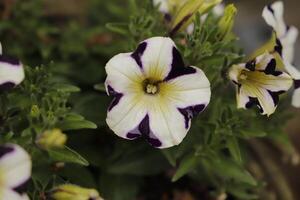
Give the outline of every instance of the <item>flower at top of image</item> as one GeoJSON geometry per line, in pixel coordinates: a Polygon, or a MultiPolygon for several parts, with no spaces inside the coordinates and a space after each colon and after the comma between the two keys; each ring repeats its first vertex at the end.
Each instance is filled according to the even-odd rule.
{"type": "Polygon", "coordinates": [[[211,94],[210,83],[203,71],[198,68],[185,65],[181,56],[173,41],[169,38],[163,37],[153,37],[140,43],[135,51],[130,53],[122,53],[115,56],[108,62],[106,66],[107,78],[105,82],[107,93],[114,98],[108,110],[107,119],[107,124],[114,133],[123,138],[132,140],[141,137],[145,138],[152,146],[159,148],[167,148],[181,143],[188,131],[191,125],[191,119],[203,110],[209,103],[211,94]]]}
{"type": "Polygon", "coordinates": [[[13,144],[0,145],[0,199],[7,200],[29,200],[28,196],[24,193],[23,194],[24,187],[30,178],[31,176],[31,170],[32,166],[31,159],[27,152],[21,147],[17,145],[13,144]]]}
{"type": "Polygon", "coordinates": [[[281,62],[277,59],[275,55],[267,52],[248,62],[232,66],[229,70],[229,78],[236,84],[237,92],[237,104],[238,108],[248,109],[256,105],[259,109],[261,114],[269,116],[274,113],[279,102],[279,95],[285,92],[292,87],[293,81],[289,74],[285,73],[281,62]]]}
{"type": "Polygon", "coordinates": [[[293,96],[292,105],[296,107],[300,107],[300,71],[293,65],[294,57],[295,45],[298,35],[298,29],[295,27],[286,25],[284,19],[284,6],[282,1],[278,1],[274,3],[265,7],[262,14],[267,24],[271,26],[273,29],[276,42],[275,49],[281,56],[285,65],[285,70],[291,75],[294,80],[295,91],[293,96]]]}
{"type": "Polygon", "coordinates": [[[17,59],[12,58],[2,55],[2,47],[0,44],[0,91],[10,89],[21,83],[24,80],[25,76],[23,66],[20,61],[16,60],[17,59]]]}
{"type": "Polygon", "coordinates": [[[164,14],[167,21],[171,22],[171,35],[178,31],[184,29],[189,33],[192,33],[194,26],[192,22],[194,16],[198,11],[201,15],[201,20],[205,20],[207,16],[206,13],[212,9],[214,14],[218,16],[222,15],[224,8],[225,7],[221,4],[222,0],[153,0],[153,4],[158,7],[159,11],[164,14]]]}

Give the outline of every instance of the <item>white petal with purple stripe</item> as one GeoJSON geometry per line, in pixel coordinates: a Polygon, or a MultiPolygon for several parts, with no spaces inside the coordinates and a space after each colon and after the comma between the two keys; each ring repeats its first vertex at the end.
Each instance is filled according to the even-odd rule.
{"type": "Polygon", "coordinates": [[[279,102],[279,95],[287,91],[292,86],[293,82],[292,78],[286,73],[280,70],[277,66],[277,62],[275,57],[271,54],[266,53],[253,60],[248,62],[244,64],[235,65],[230,68],[229,73],[229,77],[237,86],[237,107],[247,109],[257,105],[262,115],[270,115],[275,112],[277,106],[279,102]]]}
{"type": "Polygon", "coordinates": [[[0,146],[0,185],[6,190],[2,193],[0,195],[16,195],[14,192],[21,192],[21,191],[26,183],[30,178],[31,174],[31,161],[30,157],[26,151],[18,145],[12,144],[8,144],[6,145],[0,146]]]}
{"type": "Polygon", "coordinates": [[[105,83],[108,94],[114,97],[107,114],[107,123],[114,133],[123,138],[132,140],[141,137],[145,138],[152,146],[159,148],[165,148],[177,145],[181,142],[186,135],[190,127],[192,118],[203,110],[209,103],[211,94],[209,81],[201,70],[195,67],[186,67],[179,52],[171,38],[155,37],[147,40],[143,41],[133,53],[121,54],[112,58],[106,65],[107,78],[105,83]]]}
{"type": "Polygon", "coordinates": [[[17,60],[1,55],[0,56],[0,90],[3,89],[8,89],[13,87],[19,84],[23,81],[25,76],[24,74],[24,70],[22,64],[17,60]]]}

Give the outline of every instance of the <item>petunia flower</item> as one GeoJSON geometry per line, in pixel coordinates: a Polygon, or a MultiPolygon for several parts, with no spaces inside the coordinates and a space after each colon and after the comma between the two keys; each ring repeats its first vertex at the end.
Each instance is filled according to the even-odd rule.
{"type": "Polygon", "coordinates": [[[296,107],[300,107],[300,73],[295,66],[293,66],[295,44],[298,36],[298,29],[293,26],[288,26],[285,24],[283,16],[284,12],[284,7],[282,1],[278,1],[274,3],[265,7],[262,14],[267,24],[271,26],[274,31],[275,43],[275,48],[274,50],[278,52],[281,56],[285,65],[285,70],[294,78],[295,91],[293,96],[292,105],[296,107]]]}
{"type": "Polygon", "coordinates": [[[12,88],[17,85],[19,84],[23,81],[25,76],[24,73],[23,65],[18,60],[2,55],[2,48],[0,44],[0,91],[3,90],[12,88]]]}
{"type": "Polygon", "coordinates": [[[186,135],[191,125],[191,119],[203,110],[209,103],[211,94],[209,81],[203,72],[199,69],[195,67],[186,67],[180,54],[174,43],[170,38],[158,37],[153,37],[142,42],[134,52],[118,54],[109,61],[106,66],[107,78],[105,82],[107,93],[115,98],[109,107],[106,121],[108,125],[114,133],[123,138],[131,140],[138,138],[142,136],[153,146],[159,148],[165,148],[177,145],[181,142],[186,135]]]}
{"type": "Polygon", "coordinates": [[[63,184],[52,190],[50,194],[51,199],[56,200],[103,200],[100,196],[97,190],[93,189],[83,188],[76,185],[68,184],[63,184]]]}
{"type": "Polygon", "coordinates": [[[274,113],[279,102],[279,95],[285,92],[292,86],[293,82],[292,77],[288,74],[283,71],[282,64],[276,58],[273,54],[268,53],[264,53],[253,60],[246,63],[241,64],[232,66],[229,71],[229,78],[236,84],[237,92],[237,104],[238,108],[248,109],[254,106],[258,107],[262,115],[266,115],[270,116],[273,112],[274,113]]]}
{"type": "Polygon", "coordinates": [[[31,161],[30,157],[26,151],[18,145],[12,144],[9,144],[0,146],[0,199],[23,200],[29,199],[27,195],[22,192],[24,186],[30,178],[31,174],[31,161]]]}

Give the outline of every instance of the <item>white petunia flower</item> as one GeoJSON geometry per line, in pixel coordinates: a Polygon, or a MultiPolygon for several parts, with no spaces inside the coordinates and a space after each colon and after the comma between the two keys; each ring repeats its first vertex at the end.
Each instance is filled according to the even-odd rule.
{"type": "Polygon", "coordinates": [[[31,174],[31,161],[30,157],[26,151],[18,145],[12,144],[9,144],[0,146],[0,199],[26,200],[28,198],[26,194],[19,194],[20,190],[22,190],[24,186],[30,178],[31,174]]]}
{"type": "Polygon", "coordinates": [[[273,54],[266,53],[259,56],[255,59],[249,62],[237,65],[232,66],[229,71],[229,77],[237,86],[237,102],[238,108],[250,109],[252,106],[256,106],[260,109],[261,114],[269,116],[274,113],[279,102],[279,95],[285,92],[292,86],[293,82],[292,77],[286,73],[282,71],[280,65],[273,54]]]}
{"type": "Polygon", "coordinates": [[[191,125],[191,119],[203,110],[209,103],[211,94],[209,81],[203,72],[199,69],[195,67],[186,67],[179,52],[171,38],[155,37],[146,40],[139,44],[135,52],[118,54],[109,61],[106,66],[107,78],[105,83],[108,94],[115,97],[108,110],[107,123],[114,133],[123,138],[132,140],[142,136],[153,146],[159,148],[165,148],[177,145],[181,142],[186,135],[191,125]]]}
{"type": "Polygon", "coordinates": [[[17,85],[21,83],[24,80],[25,76],[23,66],[19,61],[9,57],[2,55],[2,47],[0,43],[0,91],[3,90],[12,88],[17,85]]]}
{"type": "Polygon", "coordinates": [[[283,16],[284,12],[284,7],[282,1],[278,1],[274,3],[265,7],[262,14],[264,18],[268,25],[269,25],[273,28],[277,38],[276,43],[275,50],[282,56],[286,71],[293,77],[295,84],[294,82],[295,87],[295,91],[293,96],[292,105],[296,107],[300,107],[300,88],[299,84],[300,80],[300,73],[297,68],[292,65],[294,58],[294,48],[298,35],[298,29],[293,26],[288,26],[285,24],[283,16]]]}

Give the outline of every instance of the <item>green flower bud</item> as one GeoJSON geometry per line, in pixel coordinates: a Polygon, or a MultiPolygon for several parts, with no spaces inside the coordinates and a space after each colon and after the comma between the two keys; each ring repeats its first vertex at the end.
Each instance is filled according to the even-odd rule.
{"type": "Polygon", "coordinates": [[[219,28],[219,36],[218,40],[223,40],[228,38],[232,33],[232,31],[234,23],[234,19],[237,13],[237,10],[236,8],[233,4],[229,4],[225,9],[223,17],[220,20],[218,24],[219,28]]]}
{"type": "Polygon", "coordinates": [[[40,110],[38,106],[37,105],[33,105],[31,108],[30,115],[32,117],[38,117],[40,114],[40,110]]]}
{"type": "Polygon", "coordinates": [[[63,184],[65,185],[61,185],[54,189],[53,190],[50,194],[50,197],[54,200],[103,200],[100,196],[97,190],[93,189],[89,189],[80,187],[75,185],[69,184],[63,184]]]}
{"type": "Polygon", "coordinates": [[[65,144],[67,140],[67,136],[66,135],[62,133],[60,129],[52,129],[54,130],[49,130],[44,132],[37,140],[36,142],[40,147],[44,149],[57,148],[62,148],[65,144]]]}

